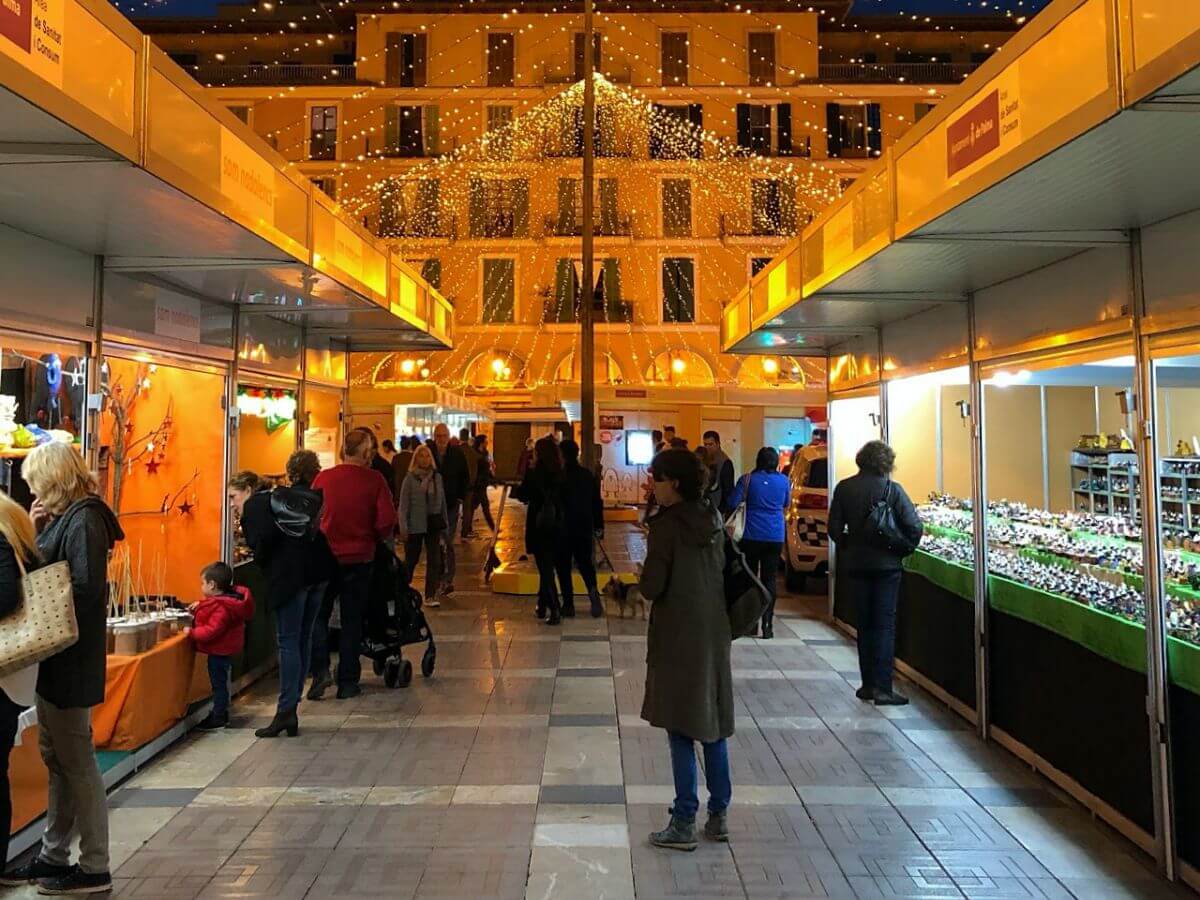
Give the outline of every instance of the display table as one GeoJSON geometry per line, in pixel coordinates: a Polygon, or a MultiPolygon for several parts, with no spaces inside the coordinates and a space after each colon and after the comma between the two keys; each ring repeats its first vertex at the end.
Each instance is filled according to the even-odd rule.
{"type": "Polygon", "coordinates": [[[144,653],[133,656],[112,655],[108,656],[105,701],[93,710],[94,743],[98,749],[133,750],[154,739],[184,717],[190,705],[210,695],[206,659],[203,654],[198,654],[190,637],[179,633],[144,653]]]}

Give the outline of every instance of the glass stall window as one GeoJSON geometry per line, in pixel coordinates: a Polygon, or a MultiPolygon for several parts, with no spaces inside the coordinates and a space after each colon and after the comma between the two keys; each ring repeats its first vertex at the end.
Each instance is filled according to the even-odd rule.
{"type": "Polygon", "coordinates": [[[983,369],[985,478],[987,518],[989,696],[992,726],[1025,746],[1148,833],[1154,830],[1149,734],[1145,705],[1147,686],[1140,473],[1130,399],[1135,377],[1132,345],[1120,344],[1017,360],[983,369]]]}

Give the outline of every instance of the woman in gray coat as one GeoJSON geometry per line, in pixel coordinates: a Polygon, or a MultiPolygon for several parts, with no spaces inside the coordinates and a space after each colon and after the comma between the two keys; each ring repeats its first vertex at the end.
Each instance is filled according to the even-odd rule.
{"type": "Polygon", "coordinates": [[[441,538],[448,526],[447,505],[442,478],[435,466],[432,451],[426,445],[420,445],[413,454],[407,473],[401,483],[398,516],[400,536],[405,552],[405,564],[411,579],[420,560],[422,547],[427,550],[424,605],[439,607],[438,590],[442,576],[441,538]]]}
{"type": "Polygon", "coordinates": [[[655,846],[694,851],[698,844],[695,823],[698,807],[695,741],[702,742],[709,799],[705,835],[714,840],[727,841],[726,813],[732,794],[726,738],[734,733],[734,710],[730,654],[732,639],[723,590],[724,536],[720,515],[703,496],[708,472],[700,459],[685,449],[669,449],[657,454],[651,466],[654,494],[660,509],[649,521],[648,549],[639,589],[652,605],[648,630],[647,671],[642,719],[668,732],[676,795],[668,828],[649,836],[655,846]]]}

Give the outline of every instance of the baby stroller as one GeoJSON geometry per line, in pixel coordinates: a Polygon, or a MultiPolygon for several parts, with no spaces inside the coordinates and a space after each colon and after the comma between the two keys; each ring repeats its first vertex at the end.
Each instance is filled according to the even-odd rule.
{"type": "Polygon", "coordinates": [[[413,678],[413,663],[402,658],[402,648],[407,645],[428,642],[420,664],[423,677],[431,677],[436,663],[436,645],[431,631],[422,610],[422,595],[411,586],[410,572],[388,547],[381,545],[376,555],[376,585],[384,585],[386,589],[372,591],[362,655],[371,658],[375,675],[381,675],[388,688],[407,687],[413,678]]]}

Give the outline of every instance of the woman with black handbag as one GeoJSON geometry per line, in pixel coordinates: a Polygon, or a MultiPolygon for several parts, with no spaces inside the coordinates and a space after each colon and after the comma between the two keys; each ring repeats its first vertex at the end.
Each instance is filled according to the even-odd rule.
{"type": "Polygon", "coordinates": [[[268,599],[275,618],[279,663],[280,687],[276,713],[270,724],[255,731],[257,738],[274,738],[285,732],[288,736],[298,735],[298,709],[310,663],[314,628],[329,581],[337,574],[337,563],[318,525],[324,497],[310,486],[320,469],[318,458],[311,449],[293,452],[286,465],[290,487],[267,491],[254,491],[252,473],[239,473],[231,482],[229,495],[236,509],[240,505],[242,534],[268,579],[268,599]]]}
{"type": "Polygon", "coordinates": [[[858,651],[862,684],[855,696],[878,706],[908,704],[908,699],[893,690],[893,676],[897,604],[902,574],[902,560],[917,547],[923,532],[922,522],[903,487],[890,479],[895,465],[895,451],[882,440],[865,443],[856,456],[859,473],[840,482],[834,490],[828,521],[828,535],[837,547],[837,578],[857,609],[858,651]]]}
{"type": "Polygon", "coordinates": [[[420,560],[423,547],[426,553],[425,592],[424,604],[435,608],[440,606],[438,588],[442,580],[441,538],[448,526],[448,511],[442,475],[437,470],[432,452],[427,445],[419,445],[415,451],[400,490],[398,523],[405,552],[405,566],[411,579],[420,560]]]}

